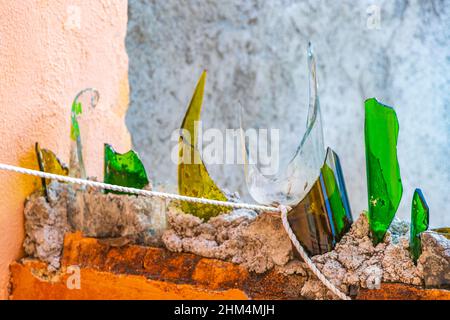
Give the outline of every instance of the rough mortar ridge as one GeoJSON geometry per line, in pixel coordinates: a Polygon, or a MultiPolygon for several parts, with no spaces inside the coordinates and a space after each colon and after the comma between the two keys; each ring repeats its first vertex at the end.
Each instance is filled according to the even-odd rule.
{"type": "MultiPolygon", "coordinates": [[[[169,227],[163,234],[162,239],[168,249],[175,252],[191,252],[202,256],[226,260],[243,265],[249,270],[259,273],[266,272],[274,267],[283,274],[298,274],[309,277],[301,291],[303,297],[313,299],[326,299],[334,297],[307,268],[304,263],[294,258],[292,245],[284,230],[278,215],[269,213],[256,214],[250,211],[240,210],[213,218],[206,222],[196,217],[183,213],[175,206],[169,206],[167,215],[169,227]]],[[[423,285],[424,263],[432,258],[423,258],[433,255],[433,261],[439,258],[440,263],[449,262],[443,258],[446,247],[442,243],[436,247],[430,245],[431,240],[425,240],[423,247],[424,252],[416,267],[409,254],[408,229],[406,224],[399,220],[394,221],[385,241],[374,246],[369,236],[369,226],[366,214],[361,214],[349,231],[341,240],[332,251],[312,258],[320,270],[339,288],[350,295],[353,289],[364,288],[378,288],[382,282],[397,282],[415,285],[423,285]]],[[[438,270],[446,269],[440,265],[438,270]]]]}
{"type": "MultiPolygon", "coordinates": [[[[24,247],[27,254],[48,263],[51,269],[55,270],[59,268],[65,233],[80,230],[85,236],[105,239],[115,246],[121,246],[130,243],[153,246],[165,246],[169,251],[193,253],[205,257],[229,261],[241,265],[250,271],[261,274],[272,269],[285,275],[301,276],[307,278],[298,294],[307,299],[326,299],[334,297],[315,277],[302,262],[295,258],[292,244],[283,228],[279,214],[262,213],[241,209],[212,218],[208,221],[183,213],[176,202],[166,203],[160,199],[124,195],[108,194],[89,188],[84,190],[67,184],[52,182],[49,187],[48,201],[37,191],[28,198],[25,207],[25,236],[24,247]]],[[[313,262],[338,288],[348,294],[353,294],[360,288],[378,288],[382,282],[395,282],[433,287],[448,285],[450,271],[450,240],[433,232],[425,232],[422,236],[422,253],[416,266],[409,255],[408,225],[395,219],[383,243],[374,246],[369,236],[369,226],[366,214],[362,214],[353,224],[350,230],[330,252],[312,257],[313,262]]]]}
{"type": "Polygon", "coordinates": [[[161,231],[166,227],[165,212],[165,201],[156,198],[140,197],[129,195],[105,194],[101,191],[92,188],[82,189],[76,186],[53,181],[48,188],[48,202],[39,190],[27,198],[24,211],[25,217],[25,238],[23,246],[27,254],[49,263],[50,268],[58,269],[60,265],[60,259],[65,232],[82,231],[84,236],[111,239],[122,238],[122,244],[129,242],[156,246],[160,245],[161,231]]]}

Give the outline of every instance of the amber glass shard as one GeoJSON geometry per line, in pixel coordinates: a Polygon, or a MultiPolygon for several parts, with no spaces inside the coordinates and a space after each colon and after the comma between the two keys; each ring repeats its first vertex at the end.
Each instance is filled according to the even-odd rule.
{"type": "Polygon", "coordinates": [[[369,223],[374,244],[376,244],[382,241],[394,217],[401,199],[403,190],[402,185],[399,166],[397,158],[397,142],[399,127],[397,117],[395,111],[390,107],[379,103],[374,97],[365,101],[365,134],[366,166],[368,193],[369,223]]]}
{"type": "MultiPolygon", "coordinates": [[[[37,157],[40,170],[44,172],[50,173],[67,176],[69,174],[69,170],[66,165],[62,163],[52,151],[47,149],[41,149],[37,141],[35,144],[35,150],[37,157]]],[[[42,184],[46,197],[48,196],[47,189],[47,185],[52,181],[49,179],[41,178],[42,184]]]]}
{"type": "Polygon", "coordinates": [[[81,178],[86,178],[86,172],[83,159],[81,138],[79,122],[78,121],[78,116],[82,114],[83,108],[82,104],[81,99],[86,93],[90,93],[90,105],[93,109],[98,102],[99,98],[99,94],[97,90],[91,88],[87,88],[78,93],[74,99],[71,109],[71,135],[70,133],[71,141],[70,164],[70,172],[71,176],[81,178]]]}
{"type": "Polygon", "coordinates": [[[410,233],[410,252],[412,257],[414,261],[417,261],[421,253],[421,245],[420,234],[428,229],[429,225],[429,209],[424,197],[420,189],[416,189],[413,196],[411,212],[410,233]]]}
{"type": "MultiPolygon", "coordinates": [[[[110,184],[141,189],[148,185],[149,181],[143,164],[136,152],[132,150],[122,154],[116,152],[110,144],[104,144],[104,182],[110,184]]],[[[105,190],[106,193],[110,192],[120,194],[120,192],[105,190]]]]}
{"type": "Polygon", "coordinates": [[[444,228],[439,228],[431,229],[431,231],[435,232],[447,238],[448,239],[450,239],[450,227],[442,227],[444,228]]]}
{"type": "MultiPolygon", "coordinates": [[[[181,195],[211,199],[223,201],[227,201],[227,197],[217,186],[211,178],[203,162],[197,149],[197,133],[195,127],[195,122],[200,121],[200,115],[202,106],[204,89],[206,77],[206,72],[203,72],[198,83],[182,123],[179,144],[178,183],[178,188],[181,195]]],[[[226,207],[199,204],[188,202],[181,202],[183,212],[185,212],[207,220],[222,213],[230,211],[230,209],[226,207]]]]}
{"type": "Polygon", "coordinates": [[[288,214],[288,220],[293,231],[300,242],[307,252],[311,255],[323,254],[333,249],[335,245],[349,229],[353,221],[348,201],[344,179],[338,156],[328,147],[325,161],[322,166],[319,176],[308,193],[288,214]]]}
{"type": "MultiPolygon", "coordinates": [[[[244,148],[245,172],[248,189],[250,194],[254,200],[262,204],[268,205],[275,203],[292,206],[298,204],[301,199],[308,193],[318,176],[325,157],[325,151],[323,139],[323,133],[318,93],[318,83],[316,73],[316,64],[311,44],[309,44],[307,52],[308,59],[309,79],[309,98],[308,115],[305,128],[305,131],[293,156],[286,167],[281,167],[277,174],[270,176],[265,176],[260,170],[247,145],[243,133],[241,141],[244,148]]],[[[245,132],[242,121],[242,106],[240,109],[240,124],[241,132],[245,132]]]]}

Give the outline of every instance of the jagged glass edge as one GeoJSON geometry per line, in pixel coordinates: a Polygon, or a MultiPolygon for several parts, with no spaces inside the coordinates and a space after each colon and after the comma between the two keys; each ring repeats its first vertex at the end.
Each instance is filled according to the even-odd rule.
{"type": "Polygon", "coordinates": [[[445,237],[450,240],[450,227],[439,227],[441,228],[437,228],[429,229],[429,231],[430,231],[445,237]]]}
{"type": "MultiPolygon", "coordinates": [[[[376,244],[382,241],[394,219],[400,204],[403,194],[403,183],[402,185],[401,175],[398,158],[398,145],[399,121],[394,108],[388,105],[382,103],[375,98],[370,98],[365,100],[364,104],[365,112],[364,134],[365,142],[366,166],[367,189],[368,197],[367,196],[368,204],[368,212],[369,224],[374,244],[376,244]],[[368,131],[367,126],[367,103],[374,101],[378,107],[379,106],[393,111],[395,118],[396,131],[395,142],[395,146],[396,158],[394,163],[390,162],[389,166],[396,166],[398,170],[400,186],[399,194],[400,193],[398,201],[394,203],[388,199],[389,204],[393,206],[393,213],[389,223],[382,236],[380,236],[381,232],[377,236],[377,230],[373,230],[378,223],[373,221],[379,220],[374,211],[374,207],[372,204],[373,200],[373,195],[377,189],[373,184],[371,172],[371,160],[369,155],[373,155],[379,164],[380,153],[375,155],[366,140],[368,131]]],[[[382,169],[380,172],[384,183],[386,184],[386,193],[390,193],[387,186],[392,182],[390,177],[386,178],[382,169]]],[[[379,136],[377,134],[377,140],[379,140],[379,136]]]]}
{"type": "Polygon", "coordinates": [[[81,137],[79,133],[74,138],[72,135],[74,123],[78,126],[78,116],[82,114],[82,110],[79,114],[72,107],[77,104],[79,99],[83,94],[87,93],[91,94],[90,104],[91,108],[95,108],[99,100],[100,96],[99,92],[94,88],[86,88],[79,92],[75,97],[72,103],[71,108],[71,142],[70,153],[69,172],[70,176],[78,178],[86,179],[87,176],[83,158],[81,137]]]}
{"type": "MultiPolygon", "coordinates": [[[[124,156],[133,155],[139,160],[142,165],[145,181],[146,179],[146,184],[139,188],[142,189],[149,185],[150,182],[147,174],[146,169],[139,155],[135,150],[131,149],[128,151],[124,153],[120,153],[116,151],[112,145],[107,143],[104,143],[104,166],[103,170],[104,174],[104,178],[103,179],[104,183],[111,183],[108,181],[106,181],[107,171],[107,166],[109,162],[107,158],[107,151],[108,149],[112,152],[117,156],[124,156]]],[[[125,193],[116,191],[108,190],[105,189],[103,193],[127,194],[125,193]]],[[[136,186],[124,185],[122,186],[136,188],[136,186]]]]}
{"type": "Polygon", "coordinates": [[[243,111],[242,105],[238,104],[239,110],[238,114],[243,152],[244,167],[247,186],[250,194],[255,201],[261,204],[267,204],[278,203],[286,205],[294,205],[300,202],[309,191],[314,183],[320,175],[320,169],[326,156],[324,147],[322,122],[318,94],[318,84],[316,74],[316,65],[311,43],[309,43],[307,53],[308,58],[309,80],[309,103],[307,123],[307,128],[296,151],[286,167],[280,170],[278,174],[274,177],[268,177],[262,174],[255,161],[252,161],[250,151],[245,141],[242,117],[243,111]],[[292,188],[294,183],[297,188],[292,188]]]}
{"type": "MultiPolygon", "coordinates": [[[[197,165],[201,166],[204,170],[208,178],[213,185],[223,197],[223,199],[214,199],[217,200],[226,200],[227,196],[225,192],[221,189],[213,179],[210,174],[207,167],[202,158],[199,150],[197,144],[197,137],[194,130],[193,134],[189,133],[191,136],[189,140],[185,135],[187,129],[183,128],[185,126],[190,109],[192,105],[192,102],[197,92],[198,87],[201,80],[205,81],[204,86],[206,85],[206,70],[204,70],[194,90],[194,94],[191,99],[187,110],[183,118],[181,126],[179,129],[178,152],[177,178],[178,190],[181,195],[192,195],[186,194],[180,188],[180,179],[183,179],[183,177],[180,173],[180,165],[183,160],[180,156],[180,150],[183,150],[183,158],[187,148],[191,150],[188,151],[191,158],[194,162],[192,165],[197,165]]],[[[198,115],[198,119],[193,121],[201,121],[201,112],[203,108],[203,104],[204,92],[202,94],[202,103],[201,103],[198,115]]],[[[222,207],[222,214],[231,210],[231,209],[227,207],[222,207]]],[[[209,205],[197,204],[197,206],[207,206],[209,205]]],[[[203,87],[202,91],[205,89],[203,87]]]]}
{"type": "MultiPolygon", "coordinates": [[[[59,172],[46,171],[44,156],[43,153],[46,152],[50,154],[54,157],[55,161],[60,165],[62,170],[67,172],[66,173],[65,175],[69,175],[69,168],[58,158],[54,152],[50,150],[45,148],[41,148],[38,142],[35,142],[35,151],[39,168],[40,171],[44,172],[62,174],[59,172]]],[[[48,190],[47,179],[43,178],[41,178],[41,182],[44,192],[45,197],[48,202],[48,190]]]]}
{"type": "Polygon", "coordinates": [[[412,202],[411,207],[411,213],[409,247],[412,258],[416,262],[422,251],[422,247],[420,239],[420,234],[428,230],[429,228],[429,207],[423,194],[421,189],[416,188],[413,194],[412,202]],[[427,213],[426,230],[418,231],[416,227],[417,221],[417,215],[414,209],[414,199],[417,193],[418,201],[422,202],[420,204],[424,209],[427,213]]]}
{"type": "Polygon", "coordinates": [[[350,223],[350,226],[353,222],[353,219],[349,202],[348,197],[344,176],[339,156],[330,147],[327,150],[326,162],[329,162],[334,169],[335,179],[336,177],[337,186],[339,190],[341,201],[342,201],[346,216],[350,223]],[[331,150],[332,156],[328,158],[328,154],[331,150]]]}
{"type": "Polygon", "coordinates": [[[343,173],[338,156],[331,148],[327,148],[325,159],[323,162],[320,174],[313,185],[316,189],[311,189],[300,202],[289,211],[288,216],[288,220],[296,236],[310,255],[322,254],[331,250],[348,230],[349,230],[353,220],[348,200],[343,173]],[[338,192],[339,200],[344,211],[344,216],[339,217],[331,199],[335,192],[338,192]],[[337,190],[332,189],[328,189],[334,185],[328,183],[323,170],[327,165],[332,171],[337,190]],[[342,223],[342,229],[337,230],[339,222],[342,223]],[[325,233],[323,239],[319,230],[325,233]],[[298,223],[299,220],[303,220],[303,224],[298,223]],[[310,205],[316,202],[312,209],[310,205]],[[321,195],[317,197],[318,191],[321,195]],[[323,211],[319,210],[321,207],[323,211]]]}

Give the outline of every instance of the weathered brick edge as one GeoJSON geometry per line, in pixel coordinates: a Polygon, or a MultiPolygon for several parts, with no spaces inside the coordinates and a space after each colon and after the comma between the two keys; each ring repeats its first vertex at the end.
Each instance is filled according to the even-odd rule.
{"type": "MultiPolygon", "coordinates": [[[[36,260],[24,259],[11,265],[11,299],[300,299],[300,292],[306,278],[299,275],[284,275],[274,270],[261,274],[252,273],[240,266],[232,263],[185,253],[174,253],[162,248],[145,247],[136,245],[129,245],[117,247],[98,239],[82,237],[80,233],[71,233],[66,235],[63,252],[61,271],[57,273],[48,273],[46,264],[36,260]],[[66,283],[69,276],[66,272],[67,268],[74,265],[81,268],[81,289],[69,289],[66,283]]],[[[450,291],[433,289],[427,290],[400,284],[383,284],[381,290],[361,290],[357,299],[450,299],[450,291]]]]}
{"type": "Polygon", "coordinates": [[[61,270],[58,274],[48,274],[45,263],[34,260],[24,259],[11,265],[11,299],[180,299],[298,299],[301,288],[306,279],[299,275],[286,276],[274,271],[260,275],[248,272],[245,268],[232,263],[185,253],[172,253],[165,249],[132,245],[118,247],[112,246],[104,241],[92,238],[83,238],[80,233],[71,233],[66,235],[64,245],[61,270]],[[81,268],[81,289],[68,290],[66,283],[68,276],[66,269],[73,264],[81,268]]]}

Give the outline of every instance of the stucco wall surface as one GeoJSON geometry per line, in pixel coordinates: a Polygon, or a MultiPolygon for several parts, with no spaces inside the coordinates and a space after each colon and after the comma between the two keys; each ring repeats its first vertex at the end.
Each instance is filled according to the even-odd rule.
{"type": "MultiPolygon", "coordinates": [[[[285,159],[293,154],[304,132],[308,90],[305,52],[308,39],[313,42],[317,59],[317,70],[324,128],[325,143],[336,151],[342,162],[352,209],[354,216],[367,207],[364,144],[364,100],[372,96],[396,109],[400,125],[398,152],[404,192],[397,216],[409,220],[412,195],[416,187],[422,188],[431,210],[430,224],[434,226],[450,225],[450,217],[448,213],[450,174],[449,122],[450,104],[450,7],[447,1],[392,0],[336,1],[197,0],[177,1],[130,0],[127,45],[130,62],[131,101],[127,121],[135,147],[143,157],[150,176],[156,181],[173,186],[176,182],[176,166],[169,158],[174,142],[170,143],[171,133],[179,127],[201,71],[207,69],[208,75],[202,120],[205,128],[236,128],[236,102],[241,100],[249,127],[280,128],[281,156],[285,159]],[[381,22],[376,24],[377,8],[381,22]]],[[[233,191],[238,190],[249,200],[242,167],[230,165],[209,165],[208,169],[219,185],[233,191]]]]}
{"type": "MultiPolygon", "coordinates": [[[[64,162],[69,163],[70,109],[72,101],[77,92],[86,87],[96,87],[100,93],[100,101],[95,109],[82,115],[81,126],[85,160],[88,175],[102,177],[103,157],[103,142],[110,142],[120,152],[127,151],[131,144],[130,137],[123,120],[128,104],[128,60],[124,43],[127,21],[127,0],[101,0],[95,1],[77,0],[1,1],[0,8],[0,162],[38,169],[34,152],[34,144],[37,140],[41,145],[54,151],[64,162]]],[[[39,181],[31,177],[4,172],[0,173],[0,298],[6,298],[10,262],[20,256],[23,237],[23,205],[25,197],[38,185],[39,181]]]]}

